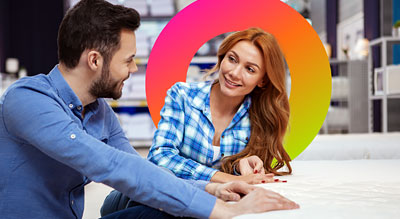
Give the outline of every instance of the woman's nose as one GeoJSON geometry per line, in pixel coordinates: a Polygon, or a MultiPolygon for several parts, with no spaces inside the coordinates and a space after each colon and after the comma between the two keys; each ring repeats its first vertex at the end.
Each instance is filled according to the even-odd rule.
{"type": "Polygon", "coordinates": [[[240,65],[236,65],[230,72],[230,77],[231,75],[232,79],[236,79],[240,78],[240,76],[242,69],[240,65]]]}

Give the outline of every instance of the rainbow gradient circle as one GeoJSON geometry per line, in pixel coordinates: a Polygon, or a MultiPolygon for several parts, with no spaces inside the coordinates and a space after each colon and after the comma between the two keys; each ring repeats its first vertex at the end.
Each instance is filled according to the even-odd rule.
{"type": "Polygon", "coordinates": [[[252,27],[259,27],[273,34],[277,39],[286,59],[291,75],[291,90],[289,102],[291,110],[289,123],[290,127],[285,139],[284,145],[292,159],[299,155],[311,142],[319,132],[327,113],[330,104],[331,88],[331,77],[329,61],[322,43],[317,34],[308,22],[297,12],[289,6],[279,0],[253,0],[249,1],[237,0],[197,0],[182,10],[174,16],[162,31],[156,41],[150,55],[146,72],[146,93],[149,110],[155,125],[160,121],[160,112],[163,106],[167,90],[177,81],[186,81],[186,75],[190,62],[197,51],[205,42],[223,33],[242,30],[252,27]]]}

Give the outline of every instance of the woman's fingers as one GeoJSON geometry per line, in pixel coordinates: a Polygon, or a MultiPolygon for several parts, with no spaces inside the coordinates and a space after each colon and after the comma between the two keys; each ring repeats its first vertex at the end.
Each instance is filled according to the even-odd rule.
{"type": "Polygon", "coordinates": [[[253,173],[253,169],[250,165],[247,159],[248,158],[244,158],[239,161],[239,170],[241,175],[248,175],[253,173]]]}
{"type": "Polygon", "coordinates": [[[242,175],[242,180],[250,184],[254,184],[269,183],[274,182],[274,178],[272,176],[274,175],[268,174],[249,174],[251,175],[243,176],[242,175]]]}
{"type": "Polygon", "coordinates": [[[261,162],[257,162],[254,167],[254,173],[260,173],[264,174],[265,172],[263,171],[264,167],[263,169],[263,163],[261,162]]]}

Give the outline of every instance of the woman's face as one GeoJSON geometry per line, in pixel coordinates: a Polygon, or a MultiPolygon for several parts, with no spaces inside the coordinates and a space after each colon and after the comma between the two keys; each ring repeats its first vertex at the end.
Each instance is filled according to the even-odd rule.
{"type": "Polygon", "coordinates": [[[226,54],[222,61],[221,60],[219,75],[219,80],[222,93],[227,96],[234,97],[244,96],[248,94],[257,86],[262,86],[265,73],[265,68],[262,54],[259,49],[255,46],[249,41],[243,40],[234,45],[226,54]]]}

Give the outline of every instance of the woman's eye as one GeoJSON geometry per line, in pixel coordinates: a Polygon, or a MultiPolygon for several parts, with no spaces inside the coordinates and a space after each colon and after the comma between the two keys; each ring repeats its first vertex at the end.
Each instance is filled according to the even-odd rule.
{"type": "Polygon", "coordinates": [[[232,56],[227,57],[229,58],[229,61],[234,62],[236,62],[236,59],[232,56]]]}
{"type": "Polygon", "coordinates": [[[249,72],[254,73],[255,71],[255,69],[251,67],[249,67],[247,68],[249,72]]]}

